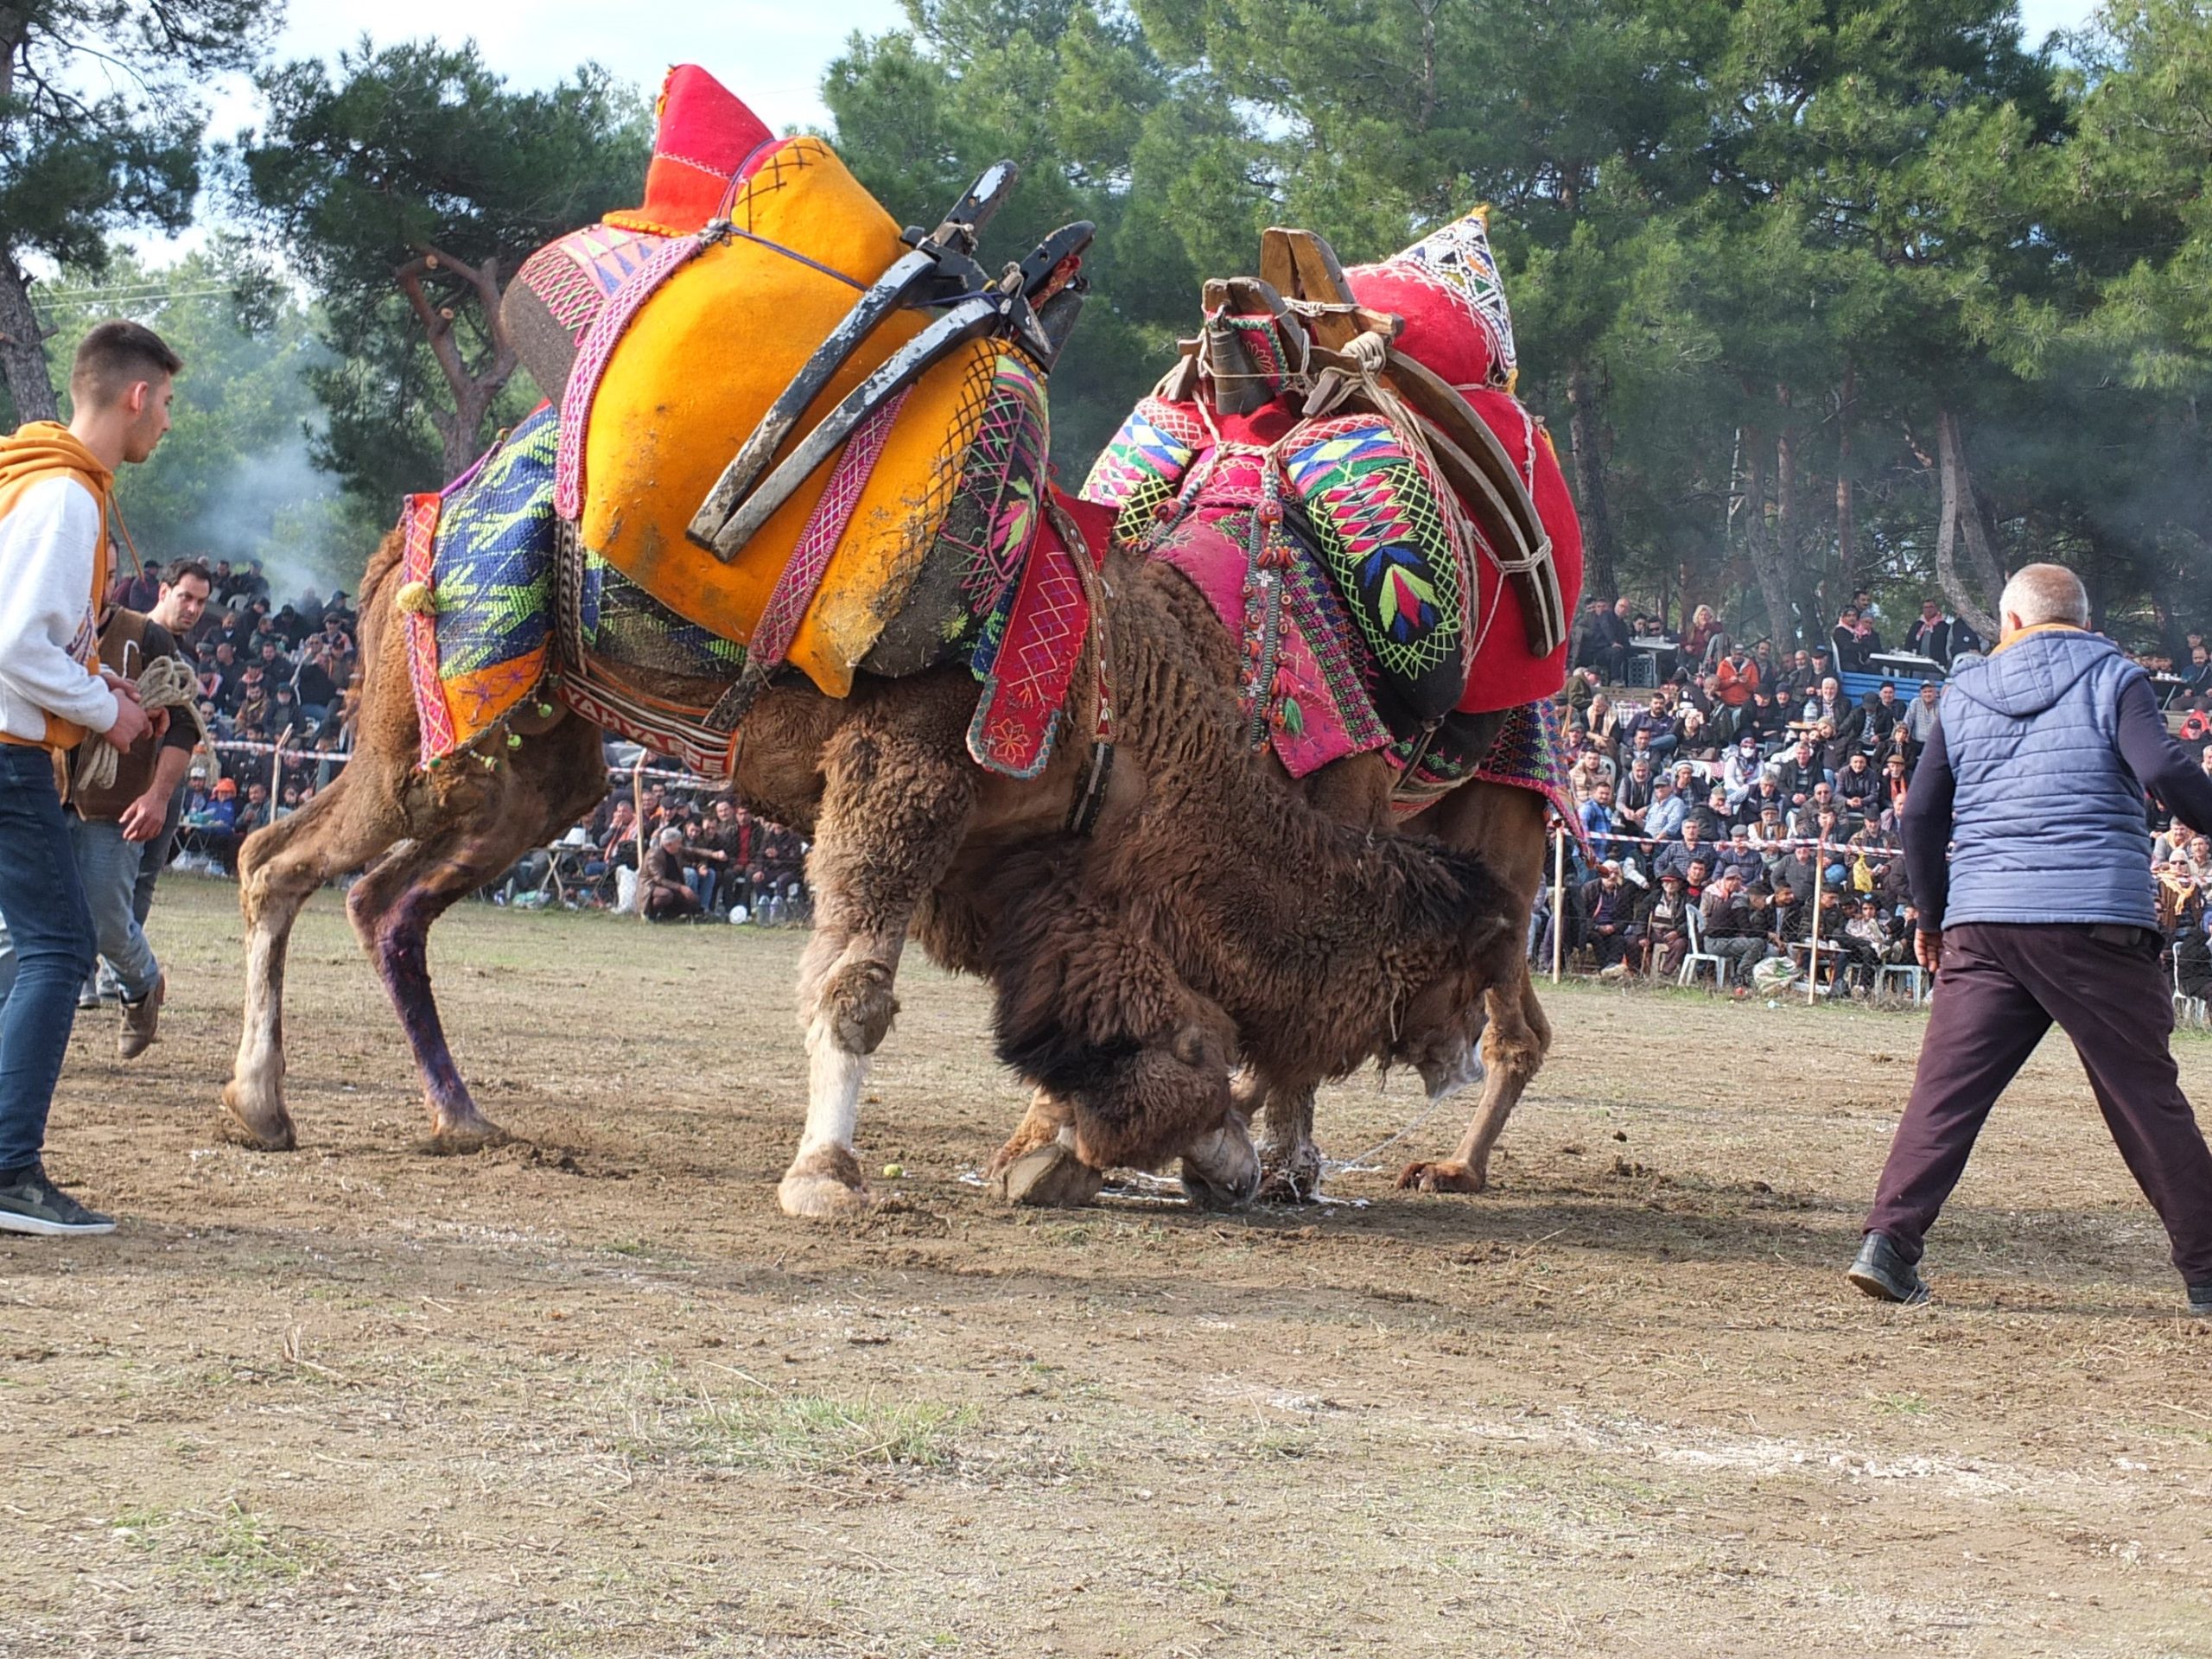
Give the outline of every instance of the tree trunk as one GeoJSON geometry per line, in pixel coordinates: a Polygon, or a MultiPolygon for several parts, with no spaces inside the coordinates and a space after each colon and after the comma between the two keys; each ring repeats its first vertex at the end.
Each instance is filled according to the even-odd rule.
{"type": "Polygon", "coordinates": [[[1599,391],[1586,365],[1578,362],[1570,370],[1567,388],[1570,410],[1570,435],[1583,536],[1585,563],[1583,585],[1585,595],[1615,600],[1619,594],[1615,550],[1609,513],[1599,440],[1602,423],[1599,391]]]}
{"type": "Polygon", "coordinates": [[[1853,483],[1851,477],[1852,446],[1852,407],[1855,398],[1855,365],[1847,365],[1839,396],[1838,447],[1835,496],[1837,549],[1841,585],[1847,593],[1855,592],[1859,585],[1855,569],[1853,483]]]}
{"type": "Polygon", "coordinates": [[[1745,499],[1746,549],[1770,620],[1770,626],[1777,651],[1794,651],[1797,639],[1789,595],[1786,573],[1777,550],[1767,517],[1763,446],[1755,437],[1745,445],[1745,499]]]}
{"type": "Polygon", "coordinates": [[[1783,383],[1777,387],[1777,400],[1781,408],[1780,425],[1776,442],[1776,554],[1796,611],[1800,637],[1814,640],[1821,637],[1824,610],[1820,595],[1819,563],[1807,557],[1799,495],[1798,426],[1794,417],[1794,397],[1790,387],[1783,383]]]}
{"type": "Polygon", "coordinates": [[[433,423],[441,436],[445,477],[448,481],[466,470],[480,452],[484,423],[495,399],[518,362],[500,317],[502,293],[495,259],[474,268],[429,247],[394,276],[426,331],[429,344],[454,397],[453,412],[432,411],[433,423]],[[487,359],[473,370],[466,361],[455,336],[454,308],[435,304],[425,289],[425,278],[434,273],[448,275],[468,287],[483,314],[493,351],[487,359]]]}
{"type": "Polygon", "coordinates": [[[1936,557],[1938,581],[1954,611],[1992,645],[1997,641],[2002,627],[1993,613],[2004,581],[1974,502],[1958,422],[1955,413],[1946,409],[1939,416],[1939,521],[1936,557]],[[1961,525],[1966,525],[1969,571],[1961,574],[1955,560],[1961,525]]]}
{"type": "Polygon", "coordinates": [[[0,368],[15,405],[18,423],[59,419],[58,399],[50,378],[42,343],[45,335],[30,305],[29,279],[5,250],[0,250],[0,368]]]}

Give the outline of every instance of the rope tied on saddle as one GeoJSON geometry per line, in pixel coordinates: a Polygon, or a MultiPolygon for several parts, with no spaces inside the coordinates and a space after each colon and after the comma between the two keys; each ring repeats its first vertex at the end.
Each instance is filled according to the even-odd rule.
{"type": "MultiPolygon", "coordinates": [[[[192,721],[202,744],[209,741],[208,730],[197,706],[198,681],[190,665],[172,656],[155,657],[141,672],[136,682],[140,706],[149,715],[163,709],[181,710],[192,721]]],[[[108,741],[89,740],[79,745],[71,771],[72,795],[78,796],[107,788],[114,783],[119,771],[122,752],[108,741]]]]}

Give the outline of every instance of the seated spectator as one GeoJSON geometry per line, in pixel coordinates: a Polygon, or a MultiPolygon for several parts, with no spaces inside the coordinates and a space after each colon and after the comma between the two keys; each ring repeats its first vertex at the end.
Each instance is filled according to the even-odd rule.
{"type": "Polygon", "coordinates": [[[1764,683],[1759,665],[1753,656],[1732,646],[1719,654],[1713,663],[1712,678],[1714,694],[1719,702],[1737,709],[1747,707],[1764,683]]]}
{"type": "Polygon", "coordinates": [[[1754,791],[1765,772],[1756,738],[1745,734],[1731,747],[1723,760],[1722,780],[1732,812],[1740,808],[1754,791]]]}
{"type": "Polygon", "coordinates": [[[1885,679],[1878,689],[1871,704],[1865,705],[1871,747],[1879,749],[1888,743],[1894,730],[1903,717],[1906,705],[1898,702],[1896,682],[1885,679]]]}
{"type": "Polygon", "coordinates": [[[1619,719],[1609,697],[1601,692],[1595,695],[1580,718],[1580,728],[1592,745],[1602,754],[1610,767],[1617,762],[1619,751],[1619,719]]]}
{"type": "Polygon", "coordinates": [[[1669,689],[1662,686],[1654,692],[1653,702],[1632,714],[1617,728],[1630,741],[1631,753],[1648,753],[1656,761],[1663,762],[1670,759],[1681,741],[1673,712],[1673,698],[1669,689]]]}
{"type": "Polygon", "coordinates": [[[1862,750],[1853,752],[1839,772],[1833,787],[1834,797],[1845,814],[1862,823],[1878,817],[1882,808],[1882,779],[1871,764],[1869,756],[1862,750]]]}
{"type": "Polygon", "coordinates": [[[2202,911],[2194,923],[2183,925],[2175,937],[2174,958],[2176,988],[2180,995],[2212,1001],[2212,938],[2208,938],[2204,915],[2202,911]]]}
{"type": "Polygon", "coordinates": [[[1645,897],[1637,918],[1649,970],[1658,978],[1671,979],[1678,974],[1688,946],[1688,919],[1690,905],[1683,875],[1671,873],[1662,875],[1655,889],[1645,897]]]}
{"type": "Polygon", "coordinates": [[[1846,606],[1840,613],[1839,620],[1831,635],[1836,667],[1839,672],[1864,673],[1873,671],[1872,656],[1883,650],[1883,643],[1879,635],[1855,606],[1846,606]]]}
{"type": "Polygon", "coordinates": [[[1728,804],[1725,786],[1715,782],[1708,791],[1705,801],[1692,810],[1692,816],[1700,820],[1706,837],[1710,841],[1717,842],[1726,837],[1737,821],[1737,816],[1728,804]]]}
{"type": "Polygon", "coordinates": [[[1826,781],[1815,785],[1808,799],[1793,811],[1789,821],[1789,832],[1797,840],[1811,840],[1815,838],[1821,815],[1825,812],[1840,823],[1834,786],[1826,781]]]}
{"type": "Polygon", "coordinates": [[[1601,860],[1609,858],[1612,853],[1611,785],[1601,780],[1594,784],[1590,798],[1580,808],[1580,820],[1594,853],[1601,860]]]}
{"type": "Polygon", "coordinates": [[[1811,798],[1815,788],[1827,780],[1827,771],[1811,737],[1801,737],[1794,747],[1772,767],[1777,787],[1784,798],[1786,810],[1793,811],[1803,806],[1811,798]]]}
{"type": "Polygon", "coordinates": [[[1691,863],[1701,861],[1710,866],[1712,850],[1701,817],[1687,815],[1681,827],[1679,837],[1660,847],[1655,855],[1653,864],[1654,873],[1662,875],[1670,871],[1687,876],[1691,863]]]}
{"type": "Polygon", "coordinates": [[[1764,886],[1768,879],[1766,863],[1758,847],[1754,844],[1750,826],[1740,823],[1731,826],[1726,842],[1715,850],[1715,873],[1735,874],[1745,892],[1764,886]]]}
{"type": "Polygon", "coordinates": [[[1739,998],[1749,994],[1751,969],[1768,954],[1768,947],[1762,918],[1745,899],[1742,880],[1732,873],[1718,874],[1700,902],[1703,949],[1722,959],[1727,982],[1739,998]]]}
{"type": "Polygon", "coordinates": [[[1616,789],[1612,811],[1616,834],[1639,837],[1648,836],[1645,817],[1656,796],[1655,779],[1649,759],[1641,757],[1633,762],[1616,789]]]}
{"type": "Polygon", "coordinates": [[[1577,666],[1594,669],[1607,683],[1620,684],[1625,683],[1628,645],[1624,626],[1616,618],[1610,605],[1601,597],[1592,596],[1574,630],[1573,660],[1577,666]]]}
{"type": "Polygon", "coordinates": [[[1593,951],[1600,971],[1627,965],[1640,935],[1634,917],[1634,897],[1624,880],[1622,865],[1610,857],[1602,861],[1599,876],[1582,887],[1583,938],[1593,951]]]}
{"type": "Polygon", "coordinates": [[[1645,815],[1645,836],[1661,849],[1679,834],[1688,817],[1690,804],[1676,788],[1672,773],[1663,773],[1653,779],[1653,800],[1645,815]]]}

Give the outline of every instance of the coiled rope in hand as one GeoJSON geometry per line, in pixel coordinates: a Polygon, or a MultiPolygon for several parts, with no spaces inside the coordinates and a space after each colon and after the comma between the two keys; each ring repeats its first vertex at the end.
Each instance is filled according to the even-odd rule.
{"type": "MultiPolygon", "coordinates": [[[[160,709],[181,710],[192,721],[202,743],[208,741],[207,728],[197,706],[198,682],[192,667],[175,657],[160,656],[149,662],[136,682],[140,706],[149,715],[160,709]]],[[[122,752],[103,738],[88,738],[78,746],[71,776],[73,798],[111,786],[118,775],[122,752]]]]}

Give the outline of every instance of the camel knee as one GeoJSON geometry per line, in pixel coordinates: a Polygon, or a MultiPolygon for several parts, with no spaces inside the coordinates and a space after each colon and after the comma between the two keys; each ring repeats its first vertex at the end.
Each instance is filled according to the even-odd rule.
{"type": "Polygon", "coordinates": [[[825,1026],[837,1046],[849,1053],[871,1055],[887,1037],[899,1007],[893,989],[893,970],[888,963],[865,959],[847,963],[830,974],[823,983],[816,1002],[815,1017],[825,1026]]]}

